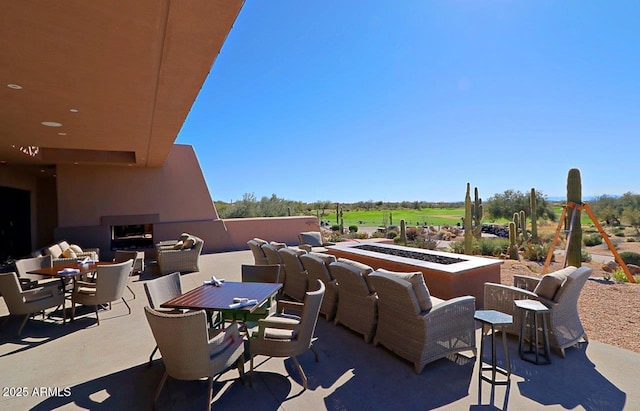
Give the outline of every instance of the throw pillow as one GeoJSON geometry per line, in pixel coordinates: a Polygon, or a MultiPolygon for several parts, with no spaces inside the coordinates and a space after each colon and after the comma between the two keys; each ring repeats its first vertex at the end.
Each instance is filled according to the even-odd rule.
{"type": "Polygon", "coordinates": [[[533,291],[537,295],[544,298],[549,300],[553,300],[558,290],[559,290],[565,279],[564,276],[553,273],[546,275],[542,277],[538,284],[533,291]]]}
{"type": "Polygon", "coordinates": [[[173,247],[174,250],[178,250],[183,248],[184,242],[180,240],[175,243],[173,247]]]}
{"type": "Polygon", "coordinates": [[[67,241],[62,241],[58,243],[58,244],[63,252],[64,251],[70,247],[70,246],[67,241]]]}
{"type": "Polygon", "coordinates": [[[58,244],[54,244],[46,249],[46,253],[50,255],[55,259],[59,258],[62,254],[62,251],[59,245],[58,244]]]}
{"type": "Polygon", "coordinates": [[[183,243],[183,249],[189,249],[195,246],[195,239],[192,237],[188,237],[183,243]]]}
{"type": "Polygon", "coordinates": [[[81,248],[78,245],[72,244],[70,245],[70,249],[74,251],[77,254],[79,254],[83,252],[81,248]]]}
{"type": "Polygon", "coordinates": [[[420,272],[394,272],[383,269],[379,269],[375,271],[386,273],[397,276],[411,283],[414,292],[418,301],[421,311],[426,311],[431,309],[433,305],[429,291],[424,280],[424,275],[420,272]]]}
{"type": "Polygon", "coordinates": [[[62,252],[62,256],[66,258],[77,258],[77,254],[69,247],[62,252]]]}

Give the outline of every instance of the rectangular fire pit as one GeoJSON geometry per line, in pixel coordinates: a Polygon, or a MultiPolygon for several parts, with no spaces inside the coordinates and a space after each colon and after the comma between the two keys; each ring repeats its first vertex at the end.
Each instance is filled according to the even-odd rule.
{"type": "Polygon", "coordinates": [[[501,260],[408,247],[386,244],[346,243],[327,247],[329,253],[334,255],[338,258],[345,258],[361,262],[375,268],[382,268],[393,271],[421,271],[430,293],[436,297],[443,299],[448,299],[460,296],[471,295],[476,297],[476,308],[483,308],[484,282],[500,283],[500,270],[501,260]]]}

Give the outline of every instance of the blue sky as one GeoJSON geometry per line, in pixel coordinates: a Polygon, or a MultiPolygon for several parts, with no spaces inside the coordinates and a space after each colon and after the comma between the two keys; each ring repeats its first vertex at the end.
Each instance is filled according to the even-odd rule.
{"type": "Polygon", "coordinates": [[[575,167],[581,170],[584,196],[640,192],[640,1],[468,0],[408,1],[339,1],[247,0],[175,142],[194,145],[213,200],[240,200],[245,193],[303,201],[463,201],[467,182],[478,188],[482,199],[512,189],[527,192],[533,187],[549,196],[565,196],[567,170],[575,167]]]}

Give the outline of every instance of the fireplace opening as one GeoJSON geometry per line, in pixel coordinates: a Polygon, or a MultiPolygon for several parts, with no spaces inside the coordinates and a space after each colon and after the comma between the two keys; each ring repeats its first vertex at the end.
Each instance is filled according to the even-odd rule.
{"type": "Polygon", "coordinates": [[[153,224],[137,224],[135,225],[117,225],[111,226],[111,250],[132,250],[152,248],[154,244],[153,241],[153,224]]]}

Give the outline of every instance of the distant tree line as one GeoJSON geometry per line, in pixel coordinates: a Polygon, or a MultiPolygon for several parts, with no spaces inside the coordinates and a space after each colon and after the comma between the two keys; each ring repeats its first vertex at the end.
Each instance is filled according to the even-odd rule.
{"type": "Polygon", "coordinates": [[[615,197],[605,195],[597,197],[592,201],[588,202],[590,207],[596,215],[598,219],[606,224],[615,225],[625,224],[636,227],[640,227],[640,195],[628,192],[619,197],[615,197]]]}
{"type": "MultiPolygon", "coordinates": [[[[509,220],[513,218],[514,213],[524,210],[527,217],[530,217],[530,193],[524,193],[512,189],[508,189],[503,193],[495,194],[483,203],[483,207],[484,219],[491,221],[503,218],[509,220]]],[[[537,217],[541,219],[548,219],[552,221],[556,221],[557,217],[552,205],[546,199],[542,192],[536,191],[537,207],[537,217]]]]}

